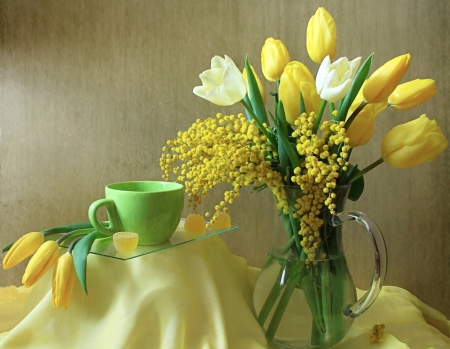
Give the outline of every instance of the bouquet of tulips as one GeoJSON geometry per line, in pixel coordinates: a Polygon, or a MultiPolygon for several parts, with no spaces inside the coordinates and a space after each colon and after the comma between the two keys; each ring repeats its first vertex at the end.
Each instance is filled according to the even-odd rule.
{"type": "MultiPolygon", "coordinates": [[[[350,186],[349,199],[357,200],[364,190],[364,174],[384,162],[396,168],[407,168],[431,161],[448,146],[448,142],[436,122],[423,115],[412,121],[396,126],[385,135],[381,143],[380,156],[364,169],[350,163],[351,152],[357,147],[363,146],[372,138],[377,115],[388,107],[403,110],[411,109],[428,100],[436,93],[434,79],[421,79],[400,83],[410,64],[411,56],[406,54],[393,58],[370,74],[373,58],[373,53],[363,61],[360,57],[350,60],[345,57],[336,58],[336,27],[333,17],[323,8],[319,8],[308,22],[306,48],[311,59],[319,65],[315,78],[308,68],[301,62],[292,60],[283,42],[272,38],[266,40],[261,51],[261,66],[264,77],[275,84],[273,113],[265,107],[266,100],[264,88],[254,68],[246,58],[243,73],[239,70],[231,58],[215,56],[211,61],[211,68],[200,74],[202,85],[194,88],[194,94],[219,106],[230,106],[239,102],[244,106],[245,115],[218,115],[203,120],[197,119],[187,131],[178,133],[178,138],[166,142],[160,162],[166,180],[174,173],[178,181],[184,182],[190,203],[195,207],[212,188],[221,183],[231,183],[231,190],[226,190],[222,201],[216,205],[212,221],[237,198],[241,187],[252,186],[258,191],[268,187],[275,196],[290,240],[286,248],[313,267],[330,255],[323,234],[323,212],[335,213],[336,207],[336,188],[343,185],[350,186]],[[287,201],[285,186],[296,186],[301,193],[292,210],[287,201]],[[330,111],[328,120],[323,120],[328,105],[330,111]]],[[[272,318],[271,330],[267,337],[273,338],[279,319],[272,318]]]]}

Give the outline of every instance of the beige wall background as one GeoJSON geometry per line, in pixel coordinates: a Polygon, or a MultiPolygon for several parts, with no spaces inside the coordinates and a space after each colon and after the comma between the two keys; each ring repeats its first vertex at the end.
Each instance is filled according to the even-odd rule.
{"type": "MultiPolygon", "coordinates": [[[[375,136],[368,145],[353,152],[353,161],[364,167],[379,157],[379,145],[384,134],[394,126],[417,117],[423,113],[437,120],[446,136],[450,136],[448,117],[448,97],[450,93],[450,34],[449,30],[450,2],[445,0],[301,1],[123,0],[90,0],[68,1],[46,0],[0,0],[0,245],[4,246],[24,233],[59,225],[87,220],[87,210],[91,202],[103,196],[103,188],[108,183],[126,180],[159,180],[161,175],[158,160],[166,140],[175,137],[178,130],[184,130],[197,118],[205,118],[218,112],[237,113],[242,111],[240,107],[224,108],[216,106],[193,95],[192,88],[200,83],[198,74],[209,67],[211,56],[228,54],[242,68],[245,54],[260,73],[260,48],[269,35],[284,41],[293,59],[303,61],[315,75],[318,66],[309,59],[305,46],[306,24],[318,6],[324,6],[335,17],[338,33],[338,56],[366,58],[371,52],[375,52],[373,69],[397,55],[409,52],[412,56],[412,63],[404,81],[419,78],[435,78],[438,93],[433,100],[411,111],[388,110],[378,117],[375,136]]],[[[432,162],[412,169],[399,170],[383,165],[366,176],[366,191],[358,203],[349,203],[348,208],[361,210],[373,218],[383,230],[389,252],[389,269],[386,283],[406,288],[450,317],[449,149],[432,162]]],[[[267,195],[246,193],[231,209],[233,221],[240,229],[223,237],[233,252],[247,258],[250,265],[261,266],[268,246],[271,201],[267,195]]],[[[346,238],[346,247],[357,286],[367,287],[371,278],[372,257],[368,240],[357,227],[351,227],[346,238]]],[[[0,285],[19,284],[24,269],[22,265],[10,270],[0,270],[0,285]]]]}

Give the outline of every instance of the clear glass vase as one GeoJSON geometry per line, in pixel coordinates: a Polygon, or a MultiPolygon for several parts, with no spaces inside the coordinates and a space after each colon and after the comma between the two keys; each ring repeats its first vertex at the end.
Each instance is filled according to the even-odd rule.
{"type": "Polygon", "coordinates": [[[329,348],[341,341],[351,326],[354,318],[364,313],[375,300],[381,289],[387,269],[387,253],[382,234],[374,222],[361,212],[343,212],[349,186],[335,188],[336,214],[331,215],[327,208],[323,210],[320,217],[324,222],[320,228],[322,240],[319,250],[327,256],[323,259],[318,258],[313,262],[308,259],[295,242],[297,233],[301,221],[292,215],[293,208],[301,194],[299,187],[285,187],[289,206],[289,214],[279,214],[276,218],[284,229],[277,229],[274,223],[271,246],[264,266],[256,282],[253,298],[254,308],[258,321],[265,331],[267,337],[279,348],[288,349],[312,348],[321,349],[329,348]],[[361,299],[357,300],[356,289],[348,268],[342,245],[342,223],[353,220],[364,226],[373,244],[375,259],[375,269],[371,286],[361,299]]]}

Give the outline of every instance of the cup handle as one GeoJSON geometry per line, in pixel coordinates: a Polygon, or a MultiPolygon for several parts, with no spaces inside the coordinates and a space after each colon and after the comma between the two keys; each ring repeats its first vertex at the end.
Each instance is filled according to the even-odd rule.
{"type": "Polygon", "coordinates": [[[343,310],[344,315],[353,318],[355,318],[363,314],[373,303],[381,290],[386,275],[387,267],[387,250],[383,236],[377,225],[365,214],[361,212],[351,211],[334,214],[330,219],[330,223],[335,227],[349,221],[355,221],[365,228],[373,244],[375,260],[375,269],[372,281],[370,287],[362,297],[353,304],[346,305],[343,310]]]}
{"type": "Polygon", "coordinates": [[[105,198],[96,201],[91,204],[88,211],[89,219],[94,228],[106,235],[111,236],[118,231],[118,225],[119,227],[117,213],[115,203],[112,199],[105,198]],[[106,208],[109,222],[109,226],[105,226],[101,224],[97,217],[97,210],[103,206],[106,208]]]}

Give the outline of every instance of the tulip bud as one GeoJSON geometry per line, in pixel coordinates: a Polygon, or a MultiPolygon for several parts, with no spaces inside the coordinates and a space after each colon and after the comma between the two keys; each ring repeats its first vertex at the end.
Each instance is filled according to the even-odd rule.
{"type": "Polygon", "coordinates": [[[323,7],[319,7],[316,12],[309,21],[307,28],[307,51],[311,59],[316,63],[320,64],[326,56],[330,56],[331,62],[336,57],[336,26],[333,18],[323,7]]]}
{"type": "MultiPolygon", "coordinates": [[[[260,80],[253,67],[253,66],[250,65],[251,68],[256,80],[258,87],[262,97],[263,102],[266,103],[266,99],[265,92],[264,88],[260,80]]],[[[243,76],[246,82],[247,86],[247,90],[250,97],[250,91],[248,85],[248,81],[246,69],[244,68],[243,72],[243,76]]]]}
{"type": "Polygon", "coordinates": [[[263,74],[268,81],[274,81],[279,80],[286,66],[290,61],[290,56],[284,44],[281,40],[276,40],[272,38],[268,38],[262,48],[261,55],[261,61],[263,74]]]}
{"type": "Polygon", "coordinates": [[[399,110],[405,110],[413,108],[423,103],[428,100],[436,94],[435,85],[435,81],[431,79],[415,79],[417,80],[410,81],[397,86],[393,93],[389,96],[388,100],[388,104],[399,110]]]}
{"type": "Polygon", "coordinates": [[[387,62],[375,71],[366,82],[363,89],[364,102],[373,103],[381,102],[387,99],[395,89],[408,69],[411,57],[408,53],[397,57],[387,62]]]}
{"type": "Polygon", "coordinates": [[[305,106],[307,112],[318,111],[321,101],[319,96],[316,91],[314,79],[307,67],[300,62],[292,61],[285,68],[280,80],[279,93],[279,97],[283,104],[287,121],[292,125],[298,117],[300,112],[300,91],[303,95],[305,106]]]}
{"type": "MultiPolygon", "coordinates": [[[[372,137],[374,132],[375,118],[379,113],[387,107],[387,102],[386,101],[375,104],[369,104],[364,107],[355,118],[346,132],[346,134],[349,139],[348,144],[352,147],[356,147],[361,146],[367,144],[372,137]]],[[[359,105],[363,101],[354,99],[355,101],[352,106],[349,110],[348,116],[350,116],[353,112],[359,105]]]]}
{"type": "Polygon", "coordinates": [[[76,277],[76,274],[73,262],[72,254],[66,253],[59,258],[57,262],[53,271],[52,286],[52,303],[54,307],[59,307],[63,308],[68,309],[70,302],[70,298],[76,277]]]}
{"type": "Polygon", "coordinates": [[[24,235],[15,242],[9,250],[3,260],[3,269],[8,269],[16,265],[31,255],[35,253],[38,249],[44,242],[44,237],[42,233],[38,232],[31,232],[24,235]]]}
{"type": "Polygon", "coordinates": [[[33,256],[30,260],[27,266],[24,274],[22,279],[22,283],[27,287],[29,287],[33,285],[54,265],[58,258],[59,254],[59,244],[52,240],[49,240],[42,245],[33,256]]]}
{"type": "Polygon", "coordinates": [[[385,162],[396,168],[407,168],[415,166],[425,162],[431,161],[448,146],[448,141],[442,133],[435,120],[431,120],[425,115],[421,115],[420,117],[412,121],[396,126],[387,133],[382,141],[381,146],[382,157],[385,162]]]}

